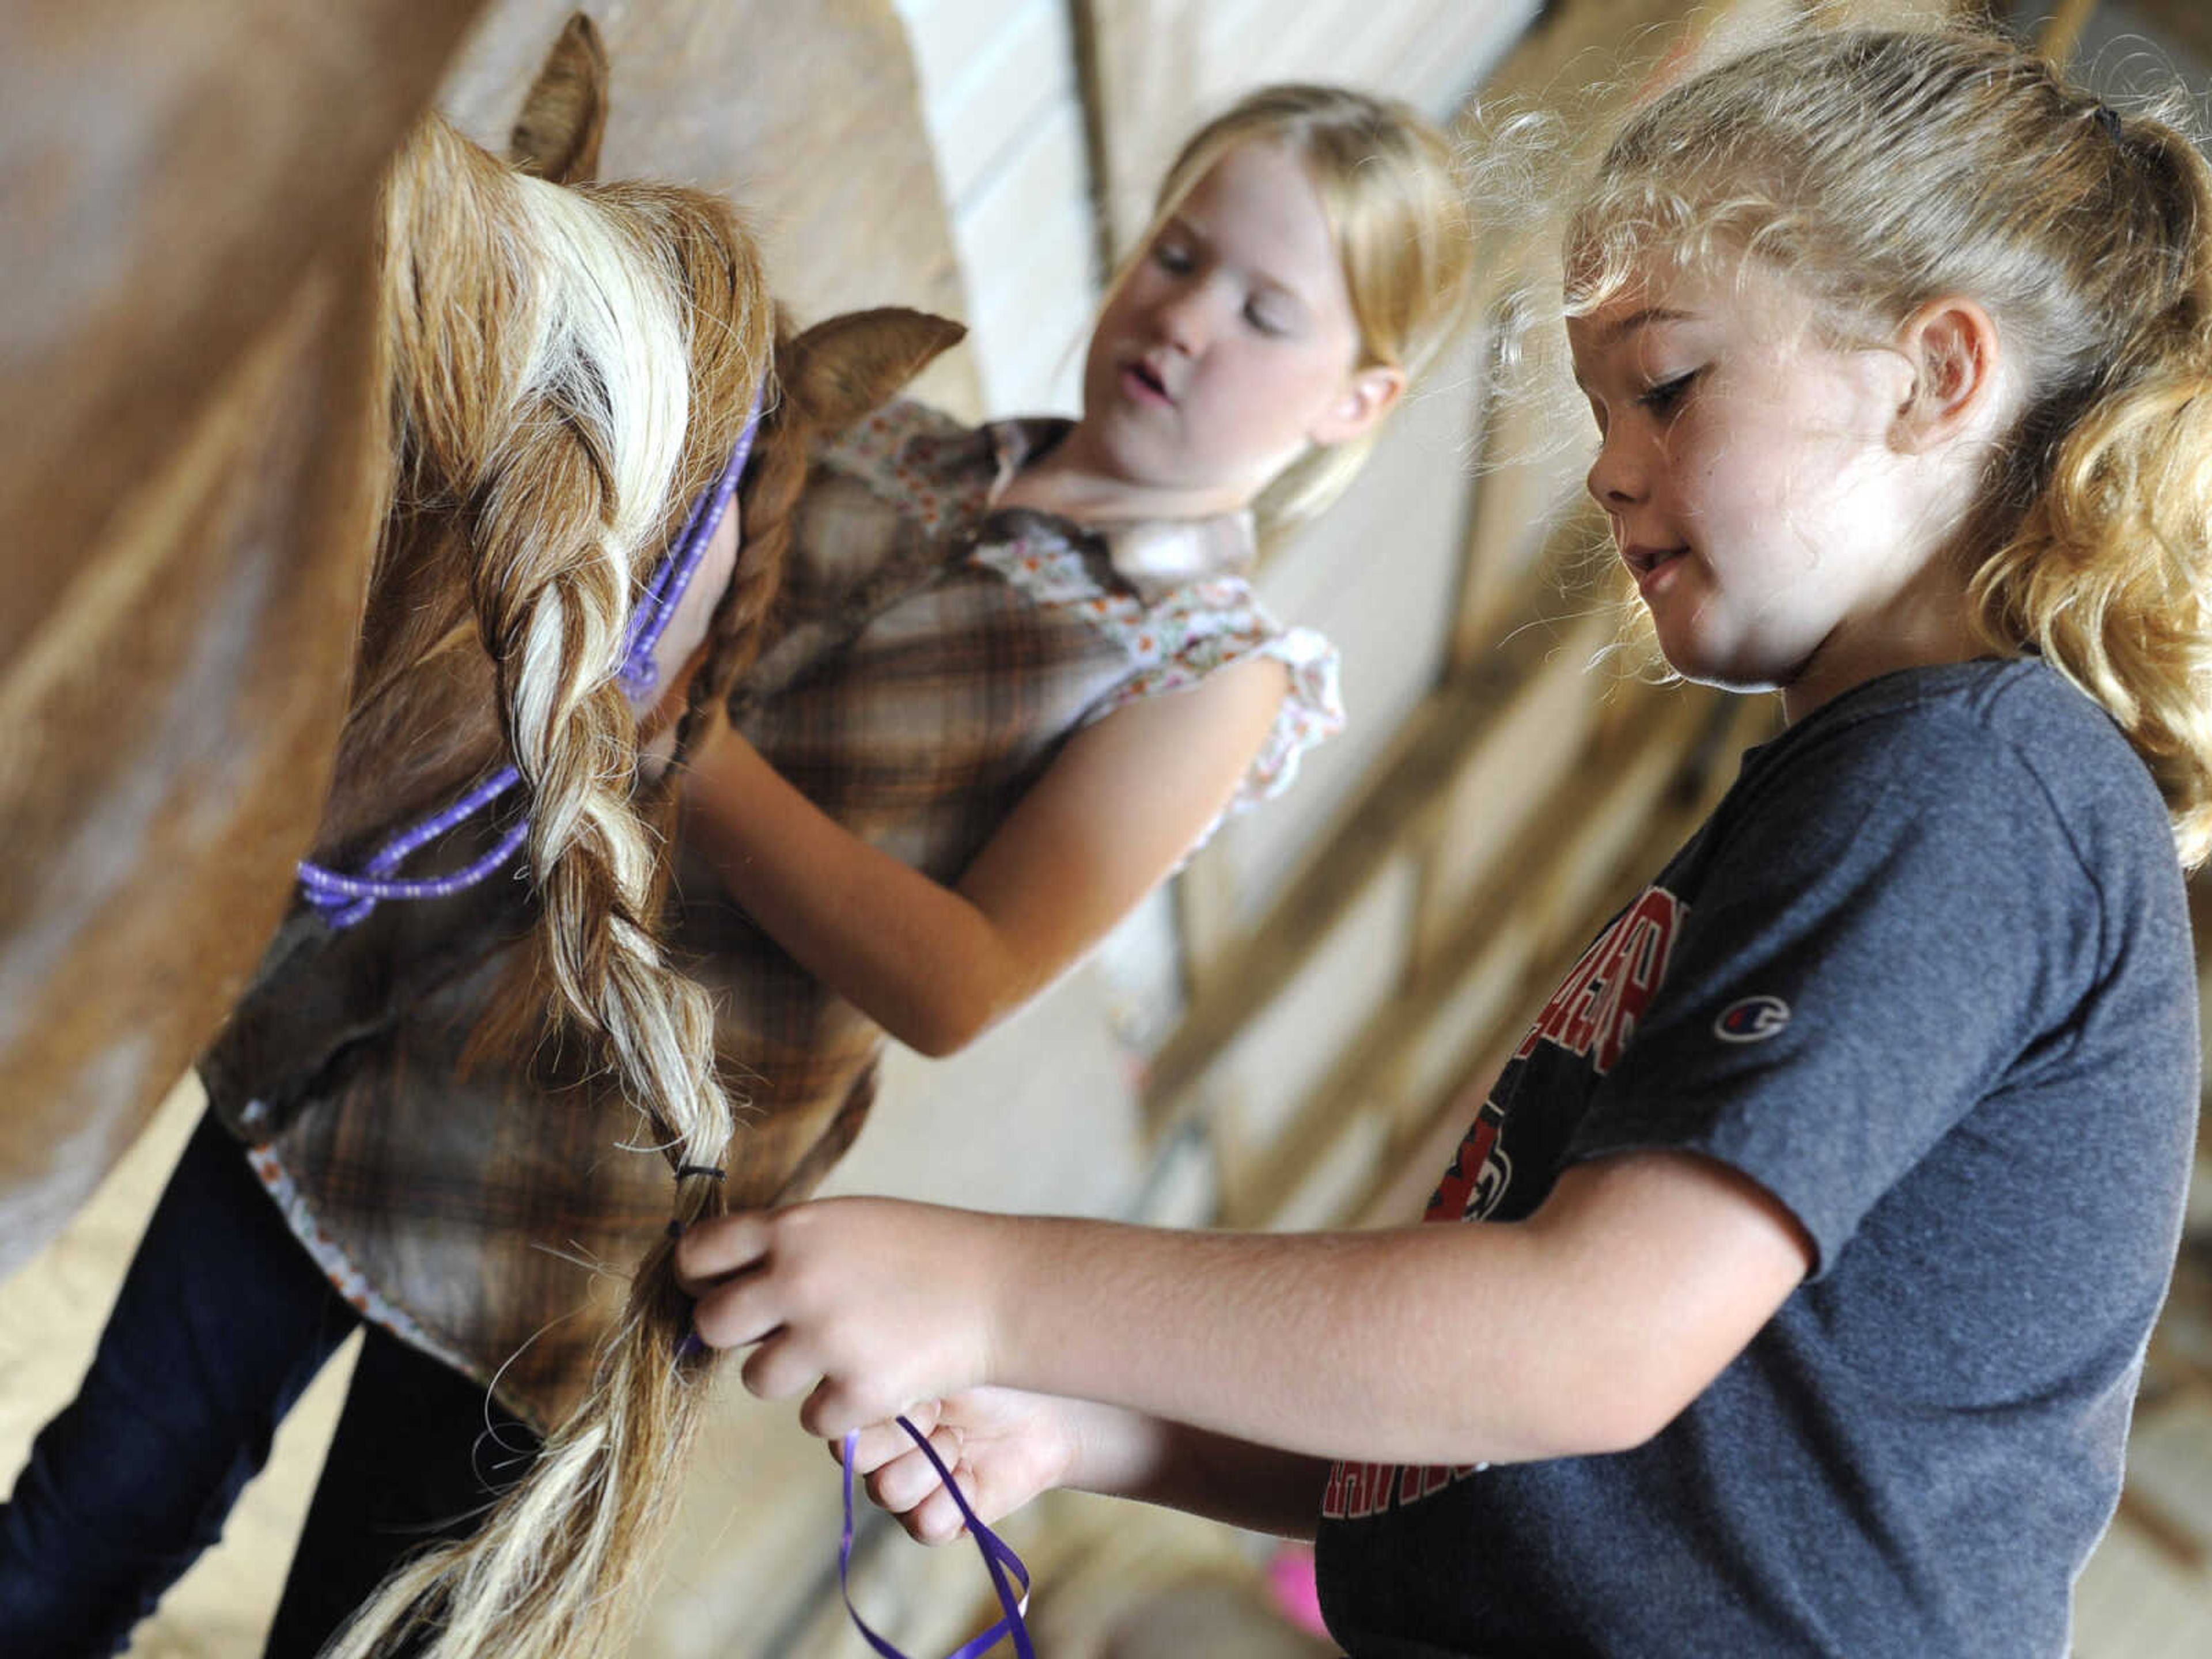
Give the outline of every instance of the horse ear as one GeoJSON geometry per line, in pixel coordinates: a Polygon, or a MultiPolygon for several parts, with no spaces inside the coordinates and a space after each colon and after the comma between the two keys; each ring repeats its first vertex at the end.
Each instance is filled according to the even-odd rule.
{"type": "Polygon", "coordinates": [[[523,171],[559,184],[585,183],[595,179],[607,114],[608,59],[598,28],[586,14],[573,14],[531,87],[509,139],[508,159],[523,171]]]}
{"type": "Polygon", "coordinates": [[[963,325],[936,315],[900,307],[885,307],[837,315],[814,325],[788,343],[778,354],[779,377],[787,393],[828,430],[838,430],[887,402],[935,357],[963,338],[967,331],[963,325]]]}

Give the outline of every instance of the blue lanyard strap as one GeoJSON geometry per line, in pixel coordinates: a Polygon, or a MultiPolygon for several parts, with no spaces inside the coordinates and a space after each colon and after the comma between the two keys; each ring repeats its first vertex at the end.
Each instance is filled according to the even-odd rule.
{"type": "MultiPolygon", "coordinates": [[[[1023,1609],[1030,1583],[1029,1572],[1014,1551],[976,1516],[950,1472],[924,1435],[906,1416],[896,1419],[933,1466],[964,1518],[992,1580],[1005,1616],[948,1656],[946,1659],[980,1659],[1011,1634],[1018,1659],[1035,1659],[1035,1651],[1024,1620],[1023,1609]],[[1008,1579],[1010,1573],[1022,1587],[1018,1596],[1008,1579]]],[[[860,1616],[850,1595],[849,1572],[854,1525],[852,1470],[858,1436],[848,1433],[843,1443],[843,1525],[839,1559],[840,1591],[854,1626],[881,1659],[908,1659],[905,1654],[874,1632],[860,1616]]]]}

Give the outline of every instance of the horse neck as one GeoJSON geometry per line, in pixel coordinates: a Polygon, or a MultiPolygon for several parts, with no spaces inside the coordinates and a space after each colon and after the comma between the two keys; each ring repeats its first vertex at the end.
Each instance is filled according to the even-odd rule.
{"type": "Polygon", "coordinates": [[[471,784],[507,763],[495,672],[479,638],[470,586],[470,544],[453,514],[395,514],[389,523],[366,607],[354,669],[352,696],[316,845],[319,854],[330,854],[441,807],[471,784]]]}

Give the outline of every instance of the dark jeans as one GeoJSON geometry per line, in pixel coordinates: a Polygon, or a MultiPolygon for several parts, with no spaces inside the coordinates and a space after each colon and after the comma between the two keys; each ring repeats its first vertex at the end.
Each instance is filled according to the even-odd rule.
{"type": "MultiPolygon", "coordinates": [[[[264,1463],[275,1427],[358,1321],[290,1234],[234,1143],[210,1115],[200,1123],[155,1211],[76,1400],[42,1431],[0,1516],[0,1655],[57,1659],[114,1654],[168,1588],[217,1537],[241,1487],[264,1463]]],[[[472,1530],[490,1494],[518,1476],[538,1442],[474,1384],[372,1327],[304,1530],[267,1650],[272,1659],[310,1656],[398,1559],[430,1540],[472,1530]]]]}

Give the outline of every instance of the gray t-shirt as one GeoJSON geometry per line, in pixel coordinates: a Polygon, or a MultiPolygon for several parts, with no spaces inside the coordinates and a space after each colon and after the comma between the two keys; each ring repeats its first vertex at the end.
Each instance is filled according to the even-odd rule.
{"type": "Polygon", "coordinates": [[[2165,812],[2146,770],[2100,708],[2032,659],[1902,671],[1857,688],[1749,755],[1715,816],[1585,954],[1505,1068],[1431,1206],[1430,1220],[1511,1221],[1533,1212],[1569,1164],[1632,1148],[1691,1149],[1743,1170],[1790,1208],[1815,1243],[1817,1267],[1742,1354],[1660,1435],[1629,1452],[1480,1469],[1339,1466],[1329,1485],[1317,1548],[1324,1609],[1352,1659],[1523,1655],[2059,1656],[2066,1650],[2071,1583],[2113,1510],[2140,1361],[2177,1247],[2197,1093],[2197,1001],[2183,887],[2165,812]]]}

